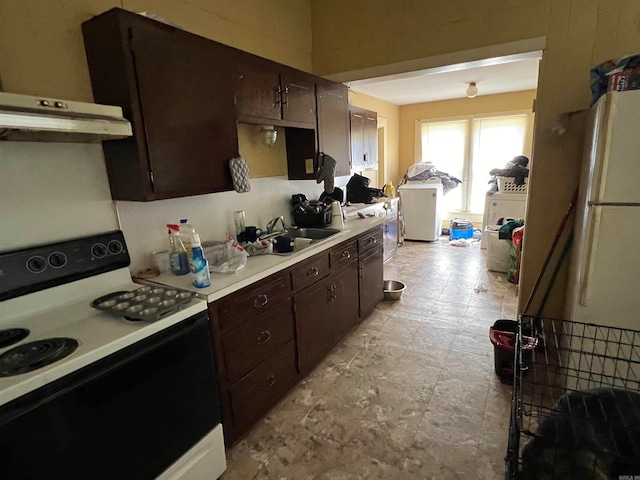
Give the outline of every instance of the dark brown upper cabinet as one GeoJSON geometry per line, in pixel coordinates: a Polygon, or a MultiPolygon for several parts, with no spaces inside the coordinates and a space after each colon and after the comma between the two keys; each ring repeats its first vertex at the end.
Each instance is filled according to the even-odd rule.
{"type": "Polygon", "coordinates": [[[113,199],[146,201],[233,190],[228,161],[239,152],[232,96],[224,93],[232,91],[231,61],[232,49],[220,44],[121,9],[113,9],[84,23],[82,27],[95,102],[120,105],[133,127],[134,135],[131,139],[103,142],[106,165],[113,199]]]}
{"type": "Polygon", "coordinates": [[[317,77],[316,91],[317,128],[313,138],[311,133],[302,129],[287,129],[286,134],[289,179],[314,179],[323,154],[329,155],[337,161],[335,176],[350,175],[349,121],[348,88],[343,84],[333,82],[317,77]],[[315,148],[309,148],[313,139],[315,148]]]}
{"type": "Polygon", "coordinates": [[[351,157],[352,165],[352,169],[357,171],[377,169],[378,162],[377,145],[377,113],[372,111],[356,107],[350,107],[350,114],[351,157]]]}
{"type": "Polygon", "coordinates": [[[335,175],[339,176],[350,175],[349,127],[348,106],[348,88],[342,83],[324,82],[317,85],[318,121],[318,127],[319,149],[320,153],[329,155],[335,159],[337,163],[335,175]]]}
{"type": "Polygon", "coordinates": [[[345,86],[219,43],[125,10],[114,8],[84,23],[82,28],[95,102],[122,106],[126,118],[132,123],[134,135],[128,139],[102,142],[113,200],[148,201],[233,190],[228,161],[239,153],[237,123],[269,124],[285,127],[289,173],[289,179],[315,179],[320,152],[330,155],[338,162],[336,175],[349,175],[349,116],[347,90],[345,86]]]}
{"type": "Polygon", "coordinates": [[[234,66],[236,115],[239,122],[308,128],[314,129],[316,125],[315,77],[311,75],[245,52],[239,52],[235,55],[234,66]]]}

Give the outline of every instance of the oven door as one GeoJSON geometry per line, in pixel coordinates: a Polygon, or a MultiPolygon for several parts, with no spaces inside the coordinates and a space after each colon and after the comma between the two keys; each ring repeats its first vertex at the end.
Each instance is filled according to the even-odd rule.
{"type": "Polygon", "coordinates": [[[73,479],[152,479],[157,477],[210,432],[220,423],[220,410],[209,320],[205,312],[180,323],[18,399],[0,408],[0,477],[4,480],[56,478],[73,479]]]}

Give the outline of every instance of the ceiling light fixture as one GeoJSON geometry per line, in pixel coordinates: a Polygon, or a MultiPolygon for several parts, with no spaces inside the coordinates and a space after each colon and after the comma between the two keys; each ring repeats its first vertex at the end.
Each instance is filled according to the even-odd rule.
{"type": "Polygon", "coordinates": [[[262,141],[265,146],[272,147],[276,143],[277,137],[277,132],[272,125],[265,125],[260,128],[259,134],[262,141]]]}
{"type": "Polygon", "coordinates": [[[478,94],[478,89],[476,85],[476,82],[470,82],[466,90],[466,96],[469,98],[473,98],[477,96],[478,94]]]}

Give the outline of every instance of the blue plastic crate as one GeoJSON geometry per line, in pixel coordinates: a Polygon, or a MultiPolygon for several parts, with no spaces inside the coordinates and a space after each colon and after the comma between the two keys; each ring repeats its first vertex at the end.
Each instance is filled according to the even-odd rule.
{"type": "Polygon", "coordinates": [[[473,227],[467,227],[465,228],[450,228],[450,240],[463,239],[473,239],[474,229],[473,227]]]}

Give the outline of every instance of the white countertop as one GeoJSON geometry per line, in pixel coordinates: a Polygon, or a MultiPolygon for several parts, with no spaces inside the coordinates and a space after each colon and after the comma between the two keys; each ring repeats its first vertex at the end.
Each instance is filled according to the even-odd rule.
{"type": "Polygon", "coordinates": [[[203,288],[197,288],[192,285],[192,278],[190,274],[179,276],[168,273],[164,273],[159,276],[142,280],[145,283],[155,283],[197,292],[210,303],[253,283],[289,267],[322,251],[329,249],[374,227],[383,223],[384,219],[380,216],[368,216],[363,219],[355,215],[358,210],[373,208],[372,212],[382,208],[381,205],[363,205],[360,209],[356,208],[352,213],[348,212],[344,230],[312,245],[305,249],[288,255],[282,255],[266,254],[249,257],[244,268],[238,272],[233,274],[211,273],[211,286],[203,288]]]}

